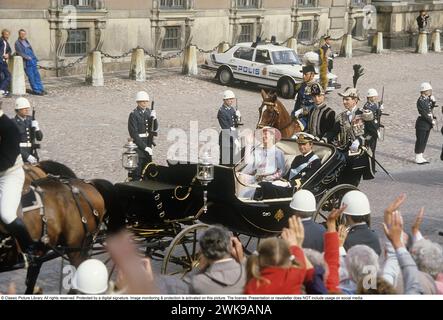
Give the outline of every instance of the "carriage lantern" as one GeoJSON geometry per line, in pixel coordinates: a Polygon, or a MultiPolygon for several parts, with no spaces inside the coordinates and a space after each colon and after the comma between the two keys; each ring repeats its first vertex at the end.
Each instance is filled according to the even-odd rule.
{"type": "Polygon", "coordinates": [[[133,141],[132,139],[128,139],[128,143],[123,146],[126,150],[125,151],[122,155],[122,166],[130,173],[135,170],[138,166],[138,162],[139,158],[137,152],[136,153],[137,146],[133,141]]]}
{"type": "Polygon", "coordinates": [[[204,186],[203,195],[203,199],[204,205],[203,210],[205,214],[207,210],[207,190],[206,188],[209,183],[214,179],[214,165],[211,163],[209,153],[205,152],[199,162],[197,166],[197,178],[202,185],[204,186]]]}

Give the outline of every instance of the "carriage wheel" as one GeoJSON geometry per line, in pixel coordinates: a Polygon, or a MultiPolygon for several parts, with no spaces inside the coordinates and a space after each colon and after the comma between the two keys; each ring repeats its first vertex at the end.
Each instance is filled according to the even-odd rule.
{"type": "Polygon", "coordinates": [[[318,204],[316,213],[314,215],[314,221],[318,223],[322,223],[326,222],[328,216],[331,210],[335,208],[339,208],[342,199],[345,194],[350,191],[359,189],[354,186],[349,184],[342,184],[334,187],[326,192],[324,196],[321,199],[318,204]]]}
{"type": "Polygon", "coordinates": [[[165,254],[162,265],[161,273],[167,275],[177,275],[182,278],[199,264],[199,255],[198,240],[200,236],[208,227],[208,225],[199,223],[199,224],[192,225],[182,230],[171,242],[165,254]]]}
{"type": "Polygon", "coordinates": [[[248,256],[252,254],[257,248],[260,241],[260,238],[255,237],[235,232],[233,232],[233,235],[238,238],[242,245],[243,246],[244,254],[248,256]]]}

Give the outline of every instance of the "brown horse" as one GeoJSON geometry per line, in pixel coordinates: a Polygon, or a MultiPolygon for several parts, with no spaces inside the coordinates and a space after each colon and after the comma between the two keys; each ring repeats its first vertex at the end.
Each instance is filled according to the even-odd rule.
{"type": "MultiPolygon", "coordinates": [[[[42,206],[33,207],[24,213],[20,209],[18,214],[23,220],[32,239],[39,244],[38,255],[29,266],[26,281],[26,293],[32,293],[41,267],[42,263],[62,255],[67,254],[71,264],[77,267],[87,257],[92,246],[100,224],[104,218],[106,201],[99,190],[104,186],[113,184],[104,180],[96,180],[89,182],[76,178],[72,170],[61,164],[50,161],[45,161],[36,166],[24,165],[25,181],[22,194],[28,193],[32,189],[36,191],[36,197],[41,199],[42,206]]],[[[0,255],[0,270],[4,271],[16,269],[25,266],[15,261],[2,261],[2,258],[18,257],[18,253],[6,255],[4,253],[0,255]]],[[[17,251],[15,244],[8,249],[17,251]]],[[[5,249],[0,246],[0,250],[5,249]]]]}
{"type": "Polygon", "coordinates": [[[293,120],[291,116],[287,111],[283,103],[279,101],[275,93],[268,93],[262,89],[261,93],[263,101],[259,109],[259,120],[257,126],[257,130],[266,126],[273,127],[279,129],[282,135],[282,138],[288,138],[292,137],[296,133],[302,131],[297,121],[293,120]]]}

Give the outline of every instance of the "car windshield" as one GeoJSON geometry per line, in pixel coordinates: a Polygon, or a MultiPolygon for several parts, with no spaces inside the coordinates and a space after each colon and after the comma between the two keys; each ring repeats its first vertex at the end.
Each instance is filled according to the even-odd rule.
{"type": "Polygon", "coordinates": [[[293,50],[284,50],[282,51],[276,51],[272,52],[273,63],[276,64],[301,64],[301,63],[299,59],[293,50]]]}

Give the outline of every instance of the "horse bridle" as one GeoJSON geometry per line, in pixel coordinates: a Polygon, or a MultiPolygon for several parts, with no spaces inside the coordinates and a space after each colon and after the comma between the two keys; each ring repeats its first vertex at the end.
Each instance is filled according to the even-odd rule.
{"type": "MultiPolygon", "coordinates": [[[[266,126],[270,126],[273,127],[277,118],[278,118],[279,114],[278,110],[276,110],[275,106],[275,102],[271,102],[263,101],[263,102],[260,108],[260,120],[262,119],[263,113],[263,106],[272,106],[272,114],[271,121],[267,124],[261,124],[261,120],[260,122],[257,126],[258,129],[260,129],[266,126]]],[[[266,107],[265,111],[267,109],[266,107]]]]}

